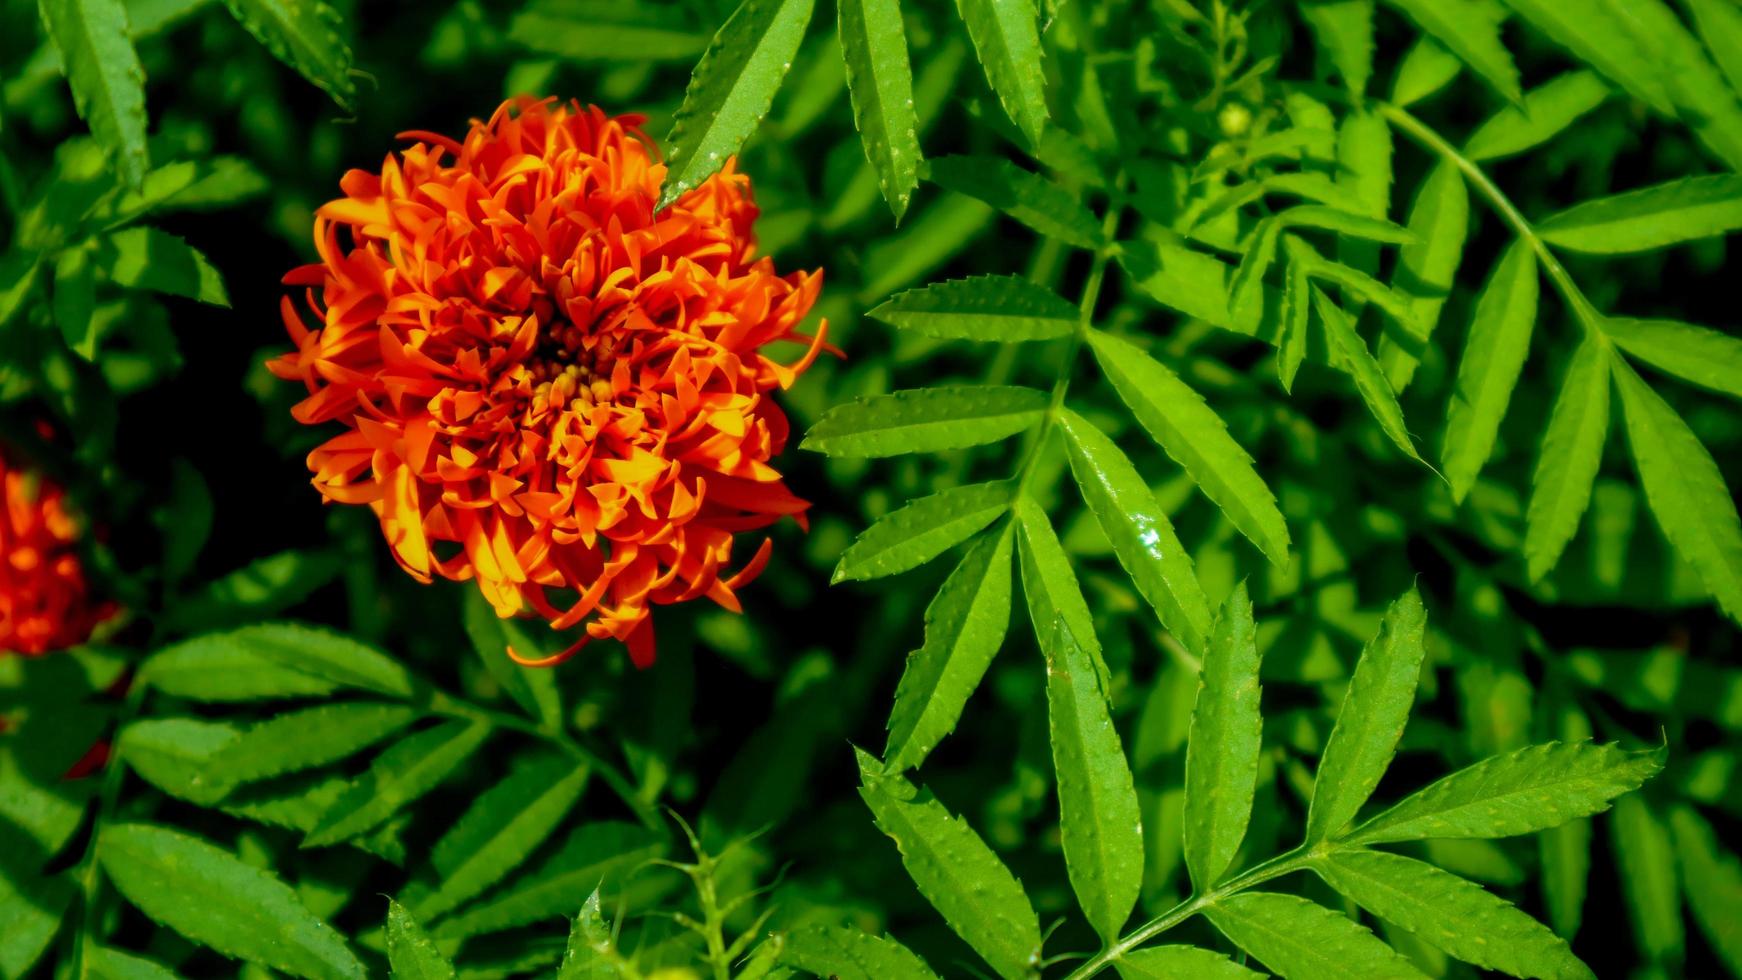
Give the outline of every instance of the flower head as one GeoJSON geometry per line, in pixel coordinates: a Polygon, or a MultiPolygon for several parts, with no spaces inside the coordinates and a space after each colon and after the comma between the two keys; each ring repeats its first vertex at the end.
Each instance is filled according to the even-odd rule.
{"type": "Polygon", "coordinates": [[[286,296],[283,318],[297,349],[268,363],[275,375],[304,382],[310,394],[293,409],[299,422],[345,426],[307,458],[315,485],[329,502],[370,505],[399,564],[419,581],[473,579],[501,617],[534,612],[558,629],[585,628],[574,648],[540,663],[562,660],[591,638],[618,637],[643,666],[654,657],[650,606],[705,597],[736,611],[736,590],[757,575],[769,555],[767,539],[747,562],[733,559],[734,536],[807,510],[769,463],[788,440],[788,422],[768,393],[790,385],[822,349],[826,323],[811,338],[794,333],[820,290],[821,273],[776,274],[769,259],[755,257],[749,180],[731,166],[656,214],[665,168],[631,116],[610,117],[597,108],[521,97],[504,104],[459,140],[420,131],[376,173],[352,169],[340,183],[345,196],[317,209],[313,231],[320,262],[293,270],[284,282],[306,288],[312,327],[286,296]],[[779,340],[802,340],[809,348],[793,365],[778,364],[760,349],[779,340]]]}
{"type": "Polygon", "coordinates": [[[84,643],[96,626],[114,612],[112,606],[92,600],[77,548],[81,529],[71,513],[64,489],[42,474],[23,468],[14,456],[0,449],[0,651],[34,656],[84,643]]]}

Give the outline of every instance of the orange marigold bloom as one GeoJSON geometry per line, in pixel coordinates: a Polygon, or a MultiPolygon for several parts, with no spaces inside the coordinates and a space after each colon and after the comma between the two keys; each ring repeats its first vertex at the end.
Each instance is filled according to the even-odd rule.
{"type": "Polygon", "coordinates": [[[824,347],[825,322],[813,338],[794,333],[821,289],[821,272],[776,275],[770,259],[756,257],[749,180],[731,165],[657,214],[654,210],[666,169],[634,116],[610,117],[597,108],[520,97],[504,104],[486,121],[474,120],[463,142],[428,132],[404,133],[411,146],[387,157],[379,174],[353,169],[340,181],[345,196],[318,208],[313,228],[321,262],[295,269],[283,281],[304,288],[317,326],[308,325],[287,296],[282,318],[298,350],[268,363],[276,376],[305,382],[310,395],[293,409],[298,421],[346,426],[307,458],[315,485],[329,502],[370,505],[399,564],[419,581],[473,578],[500,616],[535,612],[559,630],[583,625],[586,633],[565,653],[528,663],[557,663],[594,637],[624,640],[638,666],[654,659],[650,606],[703,597],[737,611],[736,590],[760,573],[771,542],[731,572],[734,535],[807,510],[769,463],[788,440],[788,421],[767,393],[790,385],[824,347]],[[759,350],[780,339],[803,341],[809,349],[794,365],[777,364],[759,350]]]}
{"type": "Polygon", "coordinates": [[[22,468],[14,457],[0,450],[0,564],[0,651],[34,656],[84,643],[98,624],[112,614],[113,606],[93,601],[77,550],[80,528],[70,510],[64,489],[39,473],[22,468]]]}

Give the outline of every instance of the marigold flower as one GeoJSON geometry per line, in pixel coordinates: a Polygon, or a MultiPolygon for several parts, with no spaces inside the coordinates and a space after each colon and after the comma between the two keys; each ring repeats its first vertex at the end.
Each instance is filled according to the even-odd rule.
{"type": "Polygon", "coordinates": [[[93,601],[77,549],[81,528],[71,513],[64,489],[40,473],[25,469],[14,456],[0,449],[0,565],[0,651],[34,656],[84,643],[96,626],[114,612],[111,605],[93,601]]]}
{"type": "Polygon", "coordinates": [[[346,428],[307,457],[314,484],[329,502],[370,505],[399,564],[418,581],[473,579],[501,617],[534,612],[558,629],[585,627],[579,642],[559,655],[525,663],[558,663],[593,638],[618,637],[643,667],[655,656],[649,606],[706,597],[736,612],[736,591],[761,572],[771,542],[732,572],[734,535],[807,511],[769,462],[787,443],[789,423],[767,393],[790,385],[824,347],[825,322],[811,338],[794,332],[820,291],[821,272],[776,275],[770,259],[755,257],[750,181],[731,164],[661,213],[654,210],[666,169],[634,116],[610,117],[597,108],[521,97],[505,103],[459,141],[426,131],[401,134],[413,144],[387,157],[379,174],[353,169],[340,182],[345,196],[317,209],[313,235],[321,261],[289,272],[284,283],[304,287],[318,327],[306,324],[289,296],[282,301],[283,320],[298,349],[268,363],[277,376],[306,383],[310,395],[292,411],[306,425],[340,421],[346,428]],[[796,364],[781,365],[759,351],[779,339],[809,344],[796,364]]]}

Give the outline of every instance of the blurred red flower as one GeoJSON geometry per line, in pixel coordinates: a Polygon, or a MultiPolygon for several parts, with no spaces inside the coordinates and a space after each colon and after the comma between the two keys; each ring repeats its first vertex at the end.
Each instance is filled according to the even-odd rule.
{"type": "Polygon", "coordinates": [[[72,514],[63,488],[38,472],[25,468],[14,454],[0,448],[0,586],[0,651],[34,656],[84,643],[97,625],[113,613],[113,605],[93,601],[78,552],[81,526],[72,514]]]}
{"type": "Polygon", "coordinates": [[[732,572],[734,535],[807,510],[769,463],[788,440],[788,421],[767,393],[790,385],[824,347],[825,322],[812,338],[795,333],[821,288],[821,272],[776,275],[770,259],[755,257],[750,181],[728,161],[723,171],[656,214],[665,168],[633,116],[610,117],[597,108],[521,97],[504,104],[459,140],[423,131],[403,134],[413,145],[387,157],[379,173],[351,170],[340,183],[345,196],[318,209],[313,232],[321,262],[292,270],[284,282],[305,288],[316,325],[310,327],[287,296],[282,316],[298,350],[269,362],[275,375],[305,382],[310,395],[293,409],[299,422],[346,427],[308,456],[314,484],[330,502],[370,505],[399,564],[417,580],[472,578],[503,618],[530,610],[558,629],[585,627],[569,651],[529,663],[558,663],[594,637],[623,639],[639,666],[655,656],[649,606],[706,597],[737,611],[736,591],[757,575],[768,558],[769,541],[732,572]],[[760,351],[781,339],[809,345],[795,364],[782,365],[760,351]]]}

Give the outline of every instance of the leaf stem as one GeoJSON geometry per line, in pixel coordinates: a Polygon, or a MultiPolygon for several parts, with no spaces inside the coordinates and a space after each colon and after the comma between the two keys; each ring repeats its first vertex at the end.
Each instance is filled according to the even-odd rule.
{"type": "Polygon", "coordinates": [[[96,905],[101,897],[102,876],[99,871],[96,853],[101,831],[115,811],[124,777],[124,768],[121,758],[121,735],[142,708],[147,689],[136,674],[129,680],[127,693],[117,714],[108,756],[105,762],[97,805],[85,851],[77,867],[75,878],[82,890],[69,977],[81,980],[88,974],[88,950],[97,940],[92,931],[98,927],[101,917],[96,914],[96,905]]]}
{"type": "Polygon", "coordinates": [[[1260,864],[1208,891],[1191,897],[1108,946],[1068,975],[1064,980],[1087,980],[1152,938],[1178,925],[1201,911],[1234,894],[1275,878],[1306,868],[1317,856],[1318,851],[1309,851],[1304,845],[1260,864]]]}

